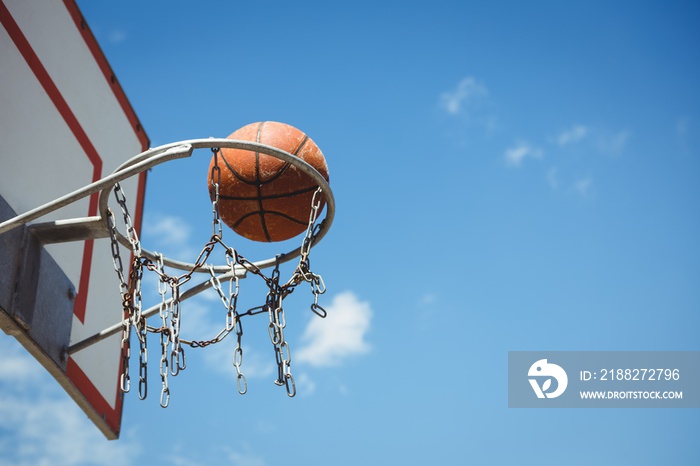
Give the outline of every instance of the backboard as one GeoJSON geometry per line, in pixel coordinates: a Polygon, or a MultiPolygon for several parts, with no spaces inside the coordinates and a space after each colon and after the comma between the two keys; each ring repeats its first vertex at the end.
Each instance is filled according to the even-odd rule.
{"type": "MultiPolygon", "coordinates": [[[[148,148],[148,139],[99,46],[83,18],[74,0],[51,0],[40,2],[17,0],[0,0],[0,223],[104,177],[126,160],[148,148]]],[[[98,195],[94,194],[28,224],[0,234],[0,327],[15,338],[51,373],[107,438],[115,439],[119,436],[122,412],[122,394],[119,389],[120,365],[120,335],[115,335],[69,357],[64,351],[66,347],[120,321],[122,309],[108,238],[66,242],[59,238],[42,235],[40,225],[59,219],[94,217],[98,209],[98,195]]],[[[145,184],[145,172],[122,183],[137,230],[140,226],[145,184]]]]}

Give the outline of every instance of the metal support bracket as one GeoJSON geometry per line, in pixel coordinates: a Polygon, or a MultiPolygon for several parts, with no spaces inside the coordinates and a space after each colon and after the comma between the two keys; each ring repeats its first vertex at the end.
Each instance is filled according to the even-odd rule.
{"type": "Polygon", "coordinates": [[[62,220],[33,224],[29,226],[29,230],[44,244],[48,244],[79,241],[109,237],[109,233],[104,223],[103,219],[99,216],[62,220]]]}
{"type": "MultiPolygon", "coordinates": [[[[63,350],[70,340],[73,310],[76,291],[68,278],[44,247],[41,241],[27,226],[4,235],[0,235],[0,256],[4,259],[0,264],[0,285],[3,289],[0,304],[0,327],[8,334],[13,336],[53,374],[65,370],[65,360],[63,356],[63,350]]],[[[0,218],[6,218],[15,214],[1,196],[0,199],[0,218]]]]}

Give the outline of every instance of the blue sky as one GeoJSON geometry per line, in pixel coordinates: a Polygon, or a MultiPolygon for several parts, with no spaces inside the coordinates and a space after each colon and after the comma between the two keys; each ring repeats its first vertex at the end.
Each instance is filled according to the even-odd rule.
{"type": "MultiPolygon", "coordinates": [[[[133,393],[127,395],[121,440],[108,443],[50,377],[7,337],[0,334],[0,414],[0,464],[132,465],[141,464],[264,466],[281,463],[310,465],[401,464],[698,464],[700,417],[693,409],[508,409],[507,354],[516,350],[700,350],[700,215],[700,28],[700,7],[694,2],[282,2],[77,2],[150,137],[152,146],[186,139],[227,135],[247,123],[265,120],[285,121],[308,133],[325,153],[338,208],[334,227],[312,254],[313,266],[329,287],[321,302],[331,315],[322,322],[307,310],[309,294],[301,289],[290,298],[288,333],[299,394],[293,400],[272,383],[274,358],[267,339],[265,317],[246,321],[244,373],[248,376],[248,395],[237,395],[230,359],[233,345],[188,351],[188,368],[172,385],[171,407],[161,410],[155,391],[143,402],[133,393]]],[[[147,248],[192,258],[206,241],[211,228],[205,181],[208,161],[194,160],[160,167],[150,173],[142,241],[147,248]]],[[[218,328],[217,297],[208,295],[184,303],[192,333],[218,328]]],[[[240,242],[239,251],[256,259],[280,248],[240,242]]],[[[263,288],[247,278],[240,286],[251,302],[265,297],[263,288]]]]}

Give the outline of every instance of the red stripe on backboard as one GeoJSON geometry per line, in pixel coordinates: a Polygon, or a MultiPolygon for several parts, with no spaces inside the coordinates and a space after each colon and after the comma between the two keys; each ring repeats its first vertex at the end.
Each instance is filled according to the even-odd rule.
{"type": "Polygon", "coordinates": [[[139,174],[137,195],[136,202],[136,209],[134,217],[134,226],[138,234],[140,234],[142,222],[143,212],[143,207],[145,203],[145,189],[147,173],[145,171],[139,174]]]}
{"type": "MultiPolygon", "coordinates": [[[[19,51],[54,105],[64,120],[85,153],[93,167],[92,182],[100,179],[102,171],[102,162],[101,158],[82,127],[52,79],[4,3],[0,1],[0,20],[19,51]]],[[[92,240],[87,240],[85,244],[79,285],[74,308],[74,314],[80,321],[84,322],[92,259],[92,240]]],[[[96,193],[90,197],[88,215],[93,216],[97,214],[98,202],[98,194],[96,193]]]]}
{"type": "MultiPolygon", "coordinates": [[[[138,118],[125,93],[118,81],[102,50],[74,0],[63,0],[64,5],[71,16],[76,26],[107,82],[141,144],[141,150],[144,151],[148,149],[150,142],[138,118]]],[[[134,224],[137,234],[140,234],[145,192],[146,172],[142,172],[138,178],[138,183],[136,205],[134,216],[134,224]]]]}
{"type": "Polygon", "coordinates": [[[115,404],[114,408],[107,402],[87,376],[73,359],[69,358],[67,363],[66,374],[76,387],[86,398],[90,403],[97,415],[101,416],[104,421],[118,438],[120,431],[123,403],[123,396],[119,391],[115,395],[115,404]]]}
{"type": "Polygon", "coordinates": [[[150,143],[146,134],[142,127],[134,110],[117,80],[102,50],[84,19],[77,5],[74,0],[64,0],[65,5],[95,60],[113,91],[116,98],[119,103],[142,145],[142,151],[148,149],[150,143]]]}

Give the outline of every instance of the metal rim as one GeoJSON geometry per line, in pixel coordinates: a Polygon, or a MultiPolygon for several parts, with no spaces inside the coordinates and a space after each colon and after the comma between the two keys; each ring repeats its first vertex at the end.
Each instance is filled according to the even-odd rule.
{"type": "MultiPolygon", "coordinates": [[[[289,163],[311,177],[321,189],[326,202],[325,211],[325,216],[319,224],[319,232],[312,247],[319,243],[327,233],[333,221],[335,214],[335,200],[329,184],[317,170],[305,161],[289,153],[268,145],[254,142],[221,138],[208,138],[206,139],[194,139],[171,143],[147,150],[133,157],[118,167],[112,174],[117,174],[130,168],[137,164],[145,162],[143,170],[136,171],[131,177],[153,167],[178,158],[189,157],[194,149],[221,148],[239,149],[262,153],[282,160],[289,163]],[[182,148],[178,153],[177,148],[182,148]],[[169,151],[173,154],[168,156],[169,151]]],[[[301,246],[286,253],[253,263],[256,268],[263,269],[273,266],[277,263],[282,264],[300,256],[301,252],[301,246]]],[[[109,196],[117,182],[117,180],[101,190],[99,197],[99,212],[106,227],[109,196]]],[[[176,269],[209,273],[209,268],[204,269],[198,268],[193,264],[163,257],[163,264],[176,269]]],[[[116,230],[117,238],[120,243],[130,249],[131,243],[122,233],[116,230]]],[[[158,260],[157,254],[142,248],[142,255],[152,260],[158,260]]],[[[213,265],[213,270],[217,273],[223,273],[230,272],[230,267],[213,265]]]]}

